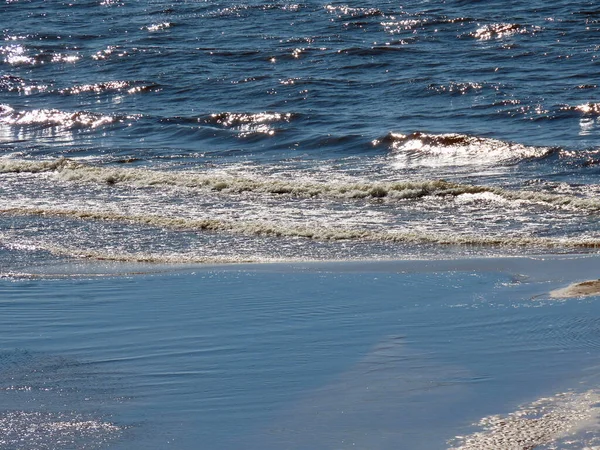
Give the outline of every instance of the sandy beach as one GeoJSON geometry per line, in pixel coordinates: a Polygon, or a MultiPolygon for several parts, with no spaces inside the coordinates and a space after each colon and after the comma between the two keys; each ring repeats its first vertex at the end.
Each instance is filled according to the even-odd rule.
{"type": "Polygon", "coordinates": [[[600,295],[600,280],[590,280],[571,284],[564,288],[555,290],[550,293],[553,298],[564,298],[581,297],[595,295],[600,295]]]}

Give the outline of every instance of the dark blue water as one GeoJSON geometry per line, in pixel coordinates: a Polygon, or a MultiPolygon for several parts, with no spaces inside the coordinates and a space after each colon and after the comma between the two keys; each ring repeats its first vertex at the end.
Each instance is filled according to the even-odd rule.
{"type": "MultiPolygon", "coordinates": [[[[485,2],[406,3],[378,2],[372,4],[256,2],[233,4],[213,2],[117,2],[37,3],[8,1],[2,8],[3,102],[20,111],[47,109],[109,116],[118,123],[92,130],[85,124],[72,127],[74,142],[48,153],[56,155],[105,152],[110,156],[125,151],[137,156],[191,156],[188,152],[205,152],[219,158],[235,151],[255,159],[307,153],[350,155],[369,151],[371,141],[392,132],[464,133],[535,145],[547,145],[579,150],[595,147],[596,83],[598,12],[593,3],[552,2],[545,4],[485,2]],[[247,134],[243,130],[244,121],[211,119],[211,114],[250,114],[268,111],[292,116],[269,127],[275,134],[261,133],[260,127],[249,118],[247,134]]],[[[17,130],[26,135],[52,126],[52,122],[17,130]]]]}

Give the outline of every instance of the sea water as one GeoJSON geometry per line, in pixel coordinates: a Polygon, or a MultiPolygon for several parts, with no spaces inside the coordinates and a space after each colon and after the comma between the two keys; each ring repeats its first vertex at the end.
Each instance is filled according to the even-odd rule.
{"type": "Polygon", "coordinates": [[[5,280],[1,282],[0,355],[0,442],[3,448],[179,448],[376,448],[380,449],[487,448],[523,448],[530,444],[577,448],[600,443],[600,436],[590,423],[596,418],[595,405],[599,400],[597,351],[600,344],[597,298],[553,301],[546,290],[559,284],[564,260],[531,260],[527,276],[517,260],[474,260],[450,272],[442,264],[389,263],[385,265],[286,265],[210,267],[122,277],[5,280]],[[499,415],[507,424],[516,418],[522,421],[487,437],[487,445],[468,446],[465,435],[477,440],[480,419],[499,415]],[[581,428],[586,432],[575,438],[571,435],[581,428]]]}
{"type": "Polygon", "coordinates": [[[5,0],[0,5],[0,389],[0,441],[5,448],[374,448],[523,448],[529,445],[579,448],[598,444],[594,431],[598,324],[594,298],[563,301],[549,300],[548,291],[571,282],[597,277],[599,162],[600,105],[598,86],[600,12],[594,2],[327,2],[94,1],[48,2],[5,0]],[[280,265],[222,267],[214,264],[274,263],[280,265]],[[535,258],[504,260],[509,255],[535,258]]]}
{"type": "Polygon", "coordinates": [[[598,86],[598,12],[593,2],[480,3],[462,2],[288,3],[284,2],[106,1],[49,2],[5,1],[0,7],[0,178],[0,246],[5,255],[2,273],[18,270],[20,260],[71,258],[177,263],[401,258],[427,255],[532,253],[592,250],[598,245],[598,86]]]}

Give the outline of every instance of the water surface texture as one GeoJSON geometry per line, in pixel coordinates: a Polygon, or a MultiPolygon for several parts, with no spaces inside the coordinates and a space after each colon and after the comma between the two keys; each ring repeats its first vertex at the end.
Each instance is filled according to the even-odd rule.
{"type": "Polygon", "coordinates": [[[334,267],[286,267],[201,269],[195,273],[140,275],[128,278],[0,280],[0,447],[14,449],[48,448],[185,449],[305,449],[310,448],[515,450],[529,448],[580,449],[600,445],[598,429],[598,350],[600,343],[597,297],[557,302],[544,294],[562,266],[531,262],[539,275],[520,276],[485,270],[486,261],[477,261],[454,271],[428,270],[407,265],[334,267]]]}
{"type": "Polygon", "coordinates": [[[10,449],[283,449],[434,449],[487,450],[600,448],[598,427],[600,322],[597,296],[554,300],[548,293],[572,282],[599,278],[600,210],[600,9],[594,1],[377,1],[350,2],[91,0],[78,1],[0,0],[0,447],[10,449]]]}
{"type": "Polygon", "coordinates": [[[430,1],[338,3],[106,1],[47,2],[5,1],[0,6],[0,244],[4,273],[58,258],[84,258],[163,262],[211,262],[400,257],[454,253],[502,254],[519,252],[588,251],[600,244],[598,229],[599,105],[597,81],[599,14],[594,2],[498,2],[430,1]]]}

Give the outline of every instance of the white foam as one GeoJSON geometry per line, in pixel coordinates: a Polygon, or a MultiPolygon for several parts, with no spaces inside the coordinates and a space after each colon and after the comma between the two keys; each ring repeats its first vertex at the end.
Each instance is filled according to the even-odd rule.
{"type": "Polygon", "coordinates": [[[390,133],[385,140],[389,142],[394,158],[394,166],[402,168],[418,166],[430,167],[487,165],[496,165],[500,163],[512,163],[527,159],[544,157],[555,151],[549,147],[538,147],[503,141],[496,139],[454,133],[442,134],[432,134],[416,132],[408,135],[396,133],[390,133]]]}
{"type": "MultiPolygon", "coordinates": [[[[323,226],[312,223],[301,225],[251,220],[225,220],[209,218],[201,219],[163,216],[155,214],[130,214],[125,212],[91,209],[73,209],[46,207],[33,208],[21,207],[1,210],[0,214],[27,215],[118,222],[176,230],[228,233],[254,236],[280,238],[301,238],[320,241],[360,241],[386,243],[429,244],[462,246],[554,248],[600,248],[600,240],[591,238],[580,239],[555,238],[528,236],[505,236],[462,234],[447,232],[432,232],[416,230],[374,230],[363,228],[346,228],[338,226],[323,226]]],[[[228,257],[218,261],[211,257],[177,255],[170,259],[164,255],[122,254],[107,251],[102,252],[66,247],[49,246],[44,249],[55,254],[88,258],[125,261],[160,262],[242,262],[238,259],[228,257]]]]}
{"type": "MultiPolygon", "coordinates": [[[[597,405],[600,400],[600,393],[594,389],[581,393],[568,392],[559,394],[549,398],[543,398],[523,407],[516,411],[505,416],[494,415],[483,418],[477,425],[484,429],[467,436],[458,436],[450,442],[451,450],[511,450],[535,448],[541,445],[551,444],[564,437],[576,434],[584,428],[592,426],[597,426],[600,412],[597,405]]],[[[576,446],[571,448],[582,448],[585,443],[579,442],[580,446],[576,446]]]]}
{"type": "Polygon", "coordinates": [[[308,179],[281,179],[274,177],[264,177],[211,172],[172,171],[100,166],[95,166],[67,159],[41,160],[29,160],[6,158],[0,158],[0,173],[36,173],[49,172],[62,181],[102,184],[124,184],[139,187],[167,187],[228,193],[252,193],[260,195],[280,196],[284,195],[303,198],[317,198],[346,200],[359,199],[393,201],[430,196],[459,196],[465,194],[483,194],[487,193],[506,200],[537,203],[575,210],[600,211],[600,201],[593,198],[578,197],[574,195],[558,194],[521,190],[511,190],[490,186],[482,186],[454,183],[442,180],[429,180],[400,182],[372,182],[358,178],[353,182],[347,178],[343,180],[320,181],[308,179]]]}

